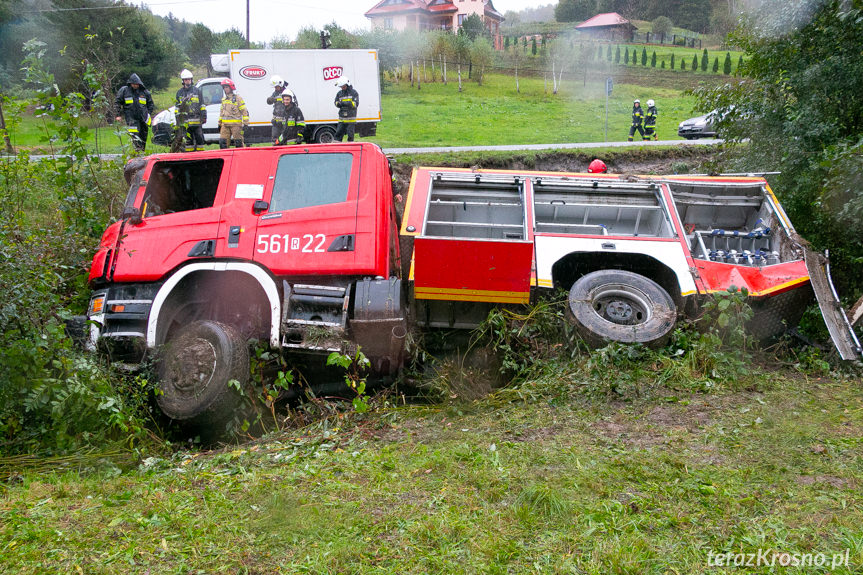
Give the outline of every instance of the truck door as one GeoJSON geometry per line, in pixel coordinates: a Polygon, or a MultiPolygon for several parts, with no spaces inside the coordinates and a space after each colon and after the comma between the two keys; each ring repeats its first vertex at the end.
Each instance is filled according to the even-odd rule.
{"type": "Polygon", "coordinates": [[[221,103],[224,92],[219,81],[204,80],[197,85],[201,92],[203,102],[206,106],[207,112],[207,121],[203,126],[206,141],[218,141],[218,121],[220,113],[221,103]]]}
{"type": "Polygon", "coordinates": [[[308,276],[347,275],[361,273],[356,261],[357,203],[360,174],[360,148],[346,146],[342,149],[329,147],[322,151],[315,148],[286,148],[283,153],[276,154],[272,180],[265,193],[268,209],[258,219],[254,259],[278,276],[308,276]]]}
{"type": "Polygon", "coordinates": [[[228,183],[221,211],[218,236],[219,240],[216,245],[215,256],[219,258],[241,259],[249,261],[253,259],[256,229],[258,224],[258,218],[265,208],[255,208],[255,202],[263,200],[265,187],[270,183],[271,163],[275,155],[266,149],[253,152],[234,153],[232,160],[230,173],[227,178],[228,183]]]}
{"type": "Polygon", "coordinates": [[[148,167],[133,206],[140,210],[141,217],[137,224],[128,219],[121,231],[109,279],[125,282],[157,280],[188,258],[212,256],[211,249],[217,233],[222,199],[224,196],[227,178],[223,178],[225,160],[221,158],[197,158],[193,160],[166,160],[153,163],[148,167]]]}

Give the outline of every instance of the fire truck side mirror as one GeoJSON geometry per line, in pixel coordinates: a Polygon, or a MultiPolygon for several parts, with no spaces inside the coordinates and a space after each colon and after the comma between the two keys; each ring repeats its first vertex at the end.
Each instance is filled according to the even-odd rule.
{"type": "Polygon", "coordinates": [[[122,219],[128,220],[130,224],[135,225],[140,224],[142,220],[141,213],[139,209],[135,207],[126,207],[122,214],[122,219]]]}

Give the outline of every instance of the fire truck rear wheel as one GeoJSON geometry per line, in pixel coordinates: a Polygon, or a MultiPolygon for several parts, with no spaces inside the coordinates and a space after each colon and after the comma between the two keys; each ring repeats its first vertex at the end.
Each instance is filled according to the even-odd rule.
{"type": "Polygon", "coordinates": [[[167,416],[190,425],[219,425],[229,420],[241,403],[241,395],[232,381],[236,381],[242,390],[249,379],[249,354],[247,345],[238,331],[232,326],[214,321],[204,320],[191,323],[165,344],[158,367],[160,393],[157,398],[158,405],[167,416]]]}
{"type": "Polygon", "coordinates": [[[651,279],[635,273],[622,270],[601,270],[584,275],[573,284],[569,296],[568,317],[584,340],[592,347],[601,347],[612,341],[628,343],[641,343],[657,348],[666,342],[676,322],[676,306],[667,291],[651,279]]]}

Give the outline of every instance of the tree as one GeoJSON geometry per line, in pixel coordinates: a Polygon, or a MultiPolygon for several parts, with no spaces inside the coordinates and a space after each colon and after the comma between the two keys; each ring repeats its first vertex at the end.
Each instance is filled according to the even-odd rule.
{"type": "Polygon", "coordinates": [[[736,171],[771,169],[780,172],[774,179],[775,188],[782,196],[783,206],[800,233],[818,249],[830,248],[832,276],[842,294],[863,290],[863,276],[858,271],[863,253],[863,176],[863,89],[863,61],[860,57],[860,48],[863,44],[863,7],[856,3],[828,0],[814,6],[786,0],[767,0],[732,36],[732,41],[746,53],[745,80],[695,91],[698,104],[702,109],[732,109],[723,119],[720,128],[726,141],[735,142],[748,138],[749,144],[737,147],[731,168],[736,171]],[[774,17],[783,10],[783,15],[796,15],[798,24],[790,29],[774,17]]]}
{"type": "Polygon", "coordinates": [[[482,86],[483,77],[485,68],[492,64],[494,56],[494,50],[489,40],[481,36],[470,45],[470,59],[474,67],[478,69],[477,80],[478,85],[482,86]]]}
{"type": "Polygon", "coordinates": [[[681,58],[681,70],[684,71],[686,70],[686,62],[684,58],[681,58]]]}
{"type": "Polygon", "coordinates": [[[706,73],[708,66],[709,58],[707,49],[705,48],[703,51],[701,61],[701,70],[706,73]]]}
{"type": "Polygon", "coordinates": [[[660,37],[671,34],[673,27],[673,23],[671,19],[666,16],[661,16],[653,20],[651,29],[653,34],[660,37]]]}
{"type": "Polygon", "coordinates": [[[651,61],[651,67],[656,67],[657,57],[656,52],[654,51],[652,52],[651,61]]]}
{"type": "Polygon", "coordinates": [[[233,50],[245,45],[245,35],[236,28],[232,28],[228,30],[214,35],[215,42],[213,47],[214,53],[223,53],[227,54],[230,50],[233,50]]]}
{"type": "Polygon", "coordinates": [[[731,73],[732,64],[731,59],[730,53],[728,52],[727,52],[724,60],[723,67],[723,74],[728,75],[731,73]]]}
{"type": "Polygon", "coordinates": [[[712,68],[712,73],[717,74],[719,70],[719,60],[717,55],[714,60],[712,68]]]}
{"type": "Polygon", "coordinates": [[[625,52],[624,57],[624,64],[627,65],[629,64],[629,52],[628,48],[623,52],[625,52]]]}
{"type": "Polygon", "coordinates": [[[608,44],[606,52],[606,57],[607,61],[611,62],[612,60],[612,51],[611,46],[612,45],[608,44]]]}
{"type": "Polygon", "coordinates": [[[556,22],[579,22],[587,19],[594,15],[596,11],[596,4],[595,0],[560,0],[554,10],[554,14],[556,22]]]}
{"type": "Polygon", "coordinates": [[[665,69],[666,65],[665,67],[665,60],[662,60],[661,63],[661,68],[664,69],[665,69]]]}
{"type": "Polygon", "coordinates": [[[675,67],[675,54],[672,50],[670,62],[670,66],[669,66],[672,71],[675,67]]]}
{"type": "Polygon", "coordinates": [[[537,44],[535,35],[532,39],[531,53],[534,57],[535,56],[537,55],[537,44]]]}
{"type": "Polygon", "coordinates": [[[636,48],[633,48],[632,61],[633,65],[637,65],[638,61],[638,57],[637,50],[636,48]]]}
{"type": "Polygon", "coordinates": [[[619,44],[616,48],[614,60],[615,63],[618,64],[620,63],[621,55],[620,51],[620,47],[619,44]]]}
{"type": "Polygon", "coordinates": [[[491,34],[484,24],[482,19],[479,15],[474,13],[464,19],[459,30],[459,33],[464,33],[470,41],[474,41],[477,37],[483,37],[490,38],[491,34]]]}
{"type": "Polygon", "coordinates": [[[508,51],[510,46],[510,37],[508,36],[505,37],[504,50],[507,51],[508,51]]]}
{"type": "Polygon", "coordinates": [[[693,57],[692,61],[691,68],[693,72],[697,71],[698,67],[698,60],[697,55],[694,54],[693,57]]]}
{"type": "Polygon", "coordinates": [[[641,62],[642,66],[646,66],[647,64],[648,58],[647,56],[646,47],[643,47],[642,52],[641,58],[641,62]]]}
{"type": "Polygon", "coordinates": [[[191,63],[198,65],[207,65],[209,68],[210,55],[214,53],[215,37],[211,30],[203,24],[198,23],[192,27],[188,43],[187,55],[191,63]]]}

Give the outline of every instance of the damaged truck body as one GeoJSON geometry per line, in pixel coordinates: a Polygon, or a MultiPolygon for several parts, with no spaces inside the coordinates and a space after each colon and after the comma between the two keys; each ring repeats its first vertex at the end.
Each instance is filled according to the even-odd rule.
{"type": "Polygon", "coordinates": [[[667,340],[679,318],[696,316],[704,297],[734,287],[747,290],[756,317],[751,325],[757,338],[772,338],[796,323],[812,296],[814,286],[843,360],[860,358],[861,347],[830,283],[826,260],[806,249],[763,177],[651,176],[623,178],[615,175],[441,168],[415,168],[400,223],[393,199],[391,169],[386,155],[372,143],[348,143],[153,155],[126,166],[130,186],[123,218],[106,229],[90,271],[89,345],[109,353],[113,360],[135,364],[154,354],[160,381],[159,407],[172,419],[199,423],[230,411],[228,381],[247,381],[250,339],[293,353],[324,354],[362,349],[376,375],[394,375],[404,366],[406,333],[415,328],[474,329],[493,307],[527,305],[559,288],[570,292],[567,318],[591,346],[617,341],[659,346],[667,340]]]}

